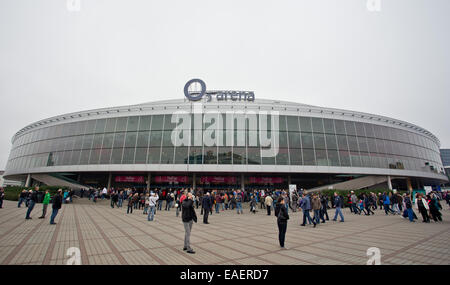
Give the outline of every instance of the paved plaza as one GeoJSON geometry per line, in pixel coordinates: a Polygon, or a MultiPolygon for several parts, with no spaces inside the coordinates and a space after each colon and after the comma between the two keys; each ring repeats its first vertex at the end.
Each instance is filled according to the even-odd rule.
{"type": "MultiPolygon", "coordinates": [[[[203,224],[199,208],[196,212],[200,222],[194,225],[190,243],[197,253],[193,255],[183,252],[184,229],[180,217],[175,217],[175,210],[157,212],[154,222],[149,222],[141,210],[134,210],[133,214],[126,214],[126,207],[112,209],[107,200],[94,205],[85,198],[63,206],[56,219],[57,225],[50,225],[51,204],[45,220],[38,219],[42,211],[42,204],[37,204],[32,213],[33,220],[25,220],[26,207],[17,208],[17,202],[5,201],[4,208],[0,210],[0,264],[67,264],[67,248],[76,247],[80,249],[82,264],[110,264],[187,265],[191,264],[208,265],[264,265],[268,264],[307,265],[336,264],[365,265],[369,258],[366,254],[368,247],[376,247],[381,250],[381,264],[450,264],[450,212],[447,205],[443,205],[443,222],[426,224],[420,220],[413,224],[399,216],[385,216],[384,211],[377,210],[375,216],[351,215],[348,209],[344,209],[345,223],[331,221],[314,227],[310,226],[303,227],[299,226],[303,214],[289,212],[290,216],[286,238],[286,250],[280,249],[278,242],[278,231],[275,216],[267,217],[265,210],[260,210],[255,214],[249,213],[248,208],[244,208],[244,215],[237,215],[235,211],[215,212],[210,216],[208,225],[203,224]]],[[[334,210],[330,209],[329,214],[334,214],[334,210]]]]}

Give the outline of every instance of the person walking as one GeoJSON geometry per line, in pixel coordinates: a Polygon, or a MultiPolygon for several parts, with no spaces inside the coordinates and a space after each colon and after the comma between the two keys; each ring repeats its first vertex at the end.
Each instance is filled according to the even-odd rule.
{"type": "Polygon", "coordinates": [[[38,218],[41,219],[45,218],[47,210],[48,204],[49,206],[50,198],[50,194],[48,190],[46,190],[44,198],[42,204],[43,204],[43,208],[42,215],[38,218]]]}
{"type": "Polygon", "coordinates": [[[159,196],[152,192],[150,198],[149,198],[148,221],[153,221],[154,219],[155,212],[157,203],[158,199],[159,201],[159,196]]]}
{"type": "Polygon", "coordinates": [[[236,199],[236,205],[237,213],[239,214],[243,214],[242,205],[242,197],[241,190],[238,190],[236,194],[235,201],[236,199]]]}
{"type": "Polygon", "coordinates": [[[410,222],[415,222],[414,217],[415,216],[412,207],[412,203],[411,198],[409,194],[406,194],[403,200],[405,208],[406,214],[407,212],[407,217],[408,217],[410,222]]]}
{"type": "Polygon", "coordinates": [[[205,224],[209,224],[208,219],[209,214],[212,207],[212,205],[210,197],[210,193],[208,191],[205,196],[204,196],[202,200],[203,216],[203,223],[205,224]]]}
{"type": "Polygon", "coordinates": [[[18,207],[19,208],[20,208],[22,203],[25,203],[27,196],[27,192],[26,190],[22,190],[22,191],[19,196],[18,207]]]}
{"type": "Polygon", "coordinates": [[[351,195],[350,198],[351,202],[351,206],[353,210],[354,215],[355,214],[359,214],[360,216],[361,212],[358,208],[358,202],[359,200],[355,194],[354,191],[351,191],[351,195]]]}
{"type": "Polygon", "coordinates": [[[343,199],[339,196],[337,192],[335,192],[334,195],[334,199],[335,211],[335,215],[333,221],[337,221],[337,220],[338,213],[341,219],[340,222],[344,222],[344,217],[341,209],[343,205],[343,199]]]}
{"type": "Polygon", "coordinates": [[[134,203],[134,197],[131,193],[128,198],[127,210],[127,214],[131,213],[132,215],[134,203]]]}
{"type": "Polygon", "coordinates": [[[431,193],[431,194],[427,196],[427,198],[430,210],[430,213],[434,221],[437,222],[439,221],[442,222],[442,215],[440,212],[440,211],[442,208],[439,202],[434,193],[431,193]]]}
{"type": "Polygon", "coordinates": [[[371,209],[374,202],[372,196],[366,196],[364,193],[363,198],[364,198],[363,202],[365,206],[365,214],[369,216],[372,212],[372,215],[376,215],[375,214],[371,209]]]}
{"type": "Polygon", "coordinates": [[[267,211],[267,215],[271,216],[271,208],[273,201],[272,197],[268,194],[267,194],[265,198],[265,204],[267,211]]]}
{"type": "Polygon", "coordinates": [[[145,196],[144,205],[144,209],[143,213],[144,215],[148,215],[149,204],[150,194],[147,193],[145,196]]]}
{"type": "Polygon", "coordinates": [[[39,188],[37,186],[34,191],[32,190],[29,191],[29,196],[28,209],[26,215],[26,219],[32,219],[30,215],[34,207],[37,202],[37,193],[39,188]]]}
{"type": "Polygon", "coordinates": [[[328,196],[326,195],[322,195],[321,198],[321,206],[322,204],[321,211],[321,218],[324,224],[325,222],[325,217],[326,215],[326,220],[329,221],[329,217],[327,212],[328,206],[328,196]]]}
{"type": "Polygon", "coordinates": [[[256,213],[256,209],[257,205],[256,197],[257,196],[253,195],[250,201],[250,212],[253,212],[254,214],[256,213]]]}
{"type": "Polygon", "coordinates": [[[300,207],[302,208],[303,216],[303,224],[302,222],[301,226],[306,226],[306,221],[310,222],[309,223],[309,224],[313,223],[314,225],[314,227],[316,227],[316,223],[310,216],[311,204],[309,196],[308,196],[305,194],[303,194],[303,197],[300,203],[300,207]]]}
{"type": "Polygon", "coordinates": [[[395,212],[390,209],[390,200],[389,195],[388,195],[385,193],[384,192],[382,197],[383,201],[383,204],[386,216],[387,215],[389,215],[389,213],[395,214],[395,212]]]}
{"type": "Polygon", "coordinates": [[[275,212],[275,216],[277,216],[277,223],[279,231],[279,242],[280,246],[282,249],[286,249],[285,246],[285,239],[287,228],[287,222],[289,218],[288,212],[285,204],[285,200],[281,197],[279,197],[276,205],[275,212]]]}
{"type": "Polygon", "coordinates": [[[52,214],[50,220],[50,224],[52,225],[56,224],[55,221],[54,221],[58,213],[62,206],[62,189],[60,189],[56,192],[58,193],[53,197],[52,206],[52,214]]]}
{"type": "Polygon", "coordinates": [[[192,229],[193,222],[197,223],[197,218],[195,210],[193,204],[193,200],[192,193],[188,193],[187,198],[183,200],[182,207],[182,221],[184,226],[185,232],[184,246],[183,250],[187,252],[188,253],[193,254],[196,252],[191,248],[190,243],[190,237],[192,229]]]}
{"type": "Polygon", "coordinates": [[[426,200],[424,199],[423,198],[422,194],[417,194],[416,199],[416,204],[415,202],[416,208],[421,213],[423,220],[423,222],[426,223],[430,223],[430,219],[428,214],[429,206],[426,200]]]}
{"type": "MultiPolygon", "coordinates": [[[[317,223],[315,224],[320,224],[320,215],[321,203],[320,199],[317,194],[313,194],[313,197],[311,201],[312,209],[314,213],[313,220],[317,223]]],[[[325,223],[324,219],[323,222],[324,223],[325,223]]]]}

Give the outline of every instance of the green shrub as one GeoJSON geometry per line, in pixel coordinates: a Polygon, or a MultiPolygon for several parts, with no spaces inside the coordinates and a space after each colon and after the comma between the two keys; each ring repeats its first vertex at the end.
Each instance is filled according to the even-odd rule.
{"type": "MultiPolygon", "coordinates": [[[[4,187],[5,195],[5,200],[19,201],[18,200],[19,196],[23,189],[24,190],[33,190],[34,188],[35,187],[31,187],[11,186],[6,186],[8,187],[4,187]]],[[[58,189],[66,190],[69,187],[52,186],[48,186],[44,185],[39,187],[39,191],[44,192],[48,190],[51,195],[51,196],[55,195],[58,189]]]]}

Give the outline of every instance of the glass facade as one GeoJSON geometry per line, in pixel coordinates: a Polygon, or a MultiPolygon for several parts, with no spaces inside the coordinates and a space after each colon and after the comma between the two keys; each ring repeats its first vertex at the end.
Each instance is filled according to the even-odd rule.
{"type": "MultiPolygon", "coordinates": [[[[311,117],[285,116],[278,116],[279,128],[278,135],[279,150],[274,157],[261,156],[262,152],[270,148],[262,144],[260,130],[252,125],[249,120],[242,124],[237,123],[222,133],[211,127],[213,121],[191,115],[190,130],[174,136],[177,127],[175,115],[153,115],[98,119],[63,124],[39,129],[22,134],[15,138],[6,171],[50,166],[111,164],[199,164],[274,165],[297,165],[359,167],[402,169],[420,171],[429,171],[431,165],[437,171],[443,169],[438,145],[427,136],[392,127],[352,121],[311,117]],[[207,133],[209,137],[214,138],[215,144],[211,145],[199,144],[207,133]],[[188,144],[179,144],[177,140],[191,142],[188,144]],[[185,138],[186,133],[191,134],[185,138]]],[[[213,120],[226,123],[227,118],[222,114],[213,120]]],[[[273,135],[270,124],[268,124],[268,137],[273,135]]],[[[241,115],[235,115],[235,119],[239,120],[241,115]]]]}

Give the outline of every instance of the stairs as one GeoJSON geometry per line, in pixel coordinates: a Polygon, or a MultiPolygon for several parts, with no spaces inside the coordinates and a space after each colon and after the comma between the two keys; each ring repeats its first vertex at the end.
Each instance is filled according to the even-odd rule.
{"type": "Polygon", "coordinates": [[[89,189],[89,187],[84,185],[69,181],[69,179],[63,179],[47,174],[32,174],[31,178],[36,180],[49,186],[64,186],[68,187],[72,189],[89,189]]]}
{"type": "Polygon", "coordinates": [[[338,190],[356,190],[372,186],[383,183],[387,181],[387,176],[365,176],[358,178],[347,181],[318,187],[310,189],[307,189],[306,192],[315,192],[319,191],[335,189],[338,190]]]}

